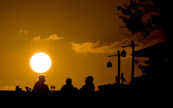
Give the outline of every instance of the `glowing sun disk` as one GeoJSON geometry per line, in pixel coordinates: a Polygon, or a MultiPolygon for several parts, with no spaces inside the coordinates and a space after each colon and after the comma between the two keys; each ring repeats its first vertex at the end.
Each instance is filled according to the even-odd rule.
{"type": "Polygon", "coordinates": [[[33,55],[30,60],[30,65],[33,71],[37,72],[38,73],[42,73],[47,72],[50,68],[52,64],[51,59],[47,54],[43,53],[37,53],[33,55]]]}

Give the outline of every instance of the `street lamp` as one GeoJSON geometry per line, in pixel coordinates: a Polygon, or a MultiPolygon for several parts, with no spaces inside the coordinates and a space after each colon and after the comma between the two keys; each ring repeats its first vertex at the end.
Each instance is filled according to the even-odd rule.
{"type": "MultiPolygon", "coordinates": [[[[133,48],[132,49],[132,55],[131,53],[132,59],[132,64],[131,77],[131,82],[133,80],[134,76],[134,59],[135,55],[134,54],[135,50],[135,46],[137,46],[139,45],[135,45],[134,40],[132,40],[131,43],[131,45],[126,46],[122,46],[122,48],[129,47],[133,48]]],[[[121,53],[121,55],[125,55],[126,53],[124,49],[121,53]]]]}
{"type": "MultiPolygon", "coordinates": [[[[118,76],[116,76],[117,79],[116,80],[119,84],[120,82],[120,56],[122,57],[126,57],[126,52],[123,48],[123,52],[122,50],[120,55],[120,52],[118,49],[117,54],[118,55],[110,55],[107,57],[111,57],[118,56],[118,76]]],[[[122,46],[122,48],[129,47],[133,48],[132,49],[132,55],[131,53],[132,57],[132,64],[131,77],[131,82],[134,77],[134,58],[135,54],[134,56],[135,48],[135,46],[139,46],[134,44],[134,40],[132,40],[131,43],[131,45],[126,46],[122,46]]],[[[107,62],[107,67],[110,68],[112,67],[112,62],[111,64],[110,59],[108,63],[107,62]]]]}
{"type": "Polygon", "coordinates": [[[107,67],[110,68],[112,67],[112,63],[110,61],[107,63],[107,67]]]}
{"type": "Polygon", "coordinates": [[[123,49],[122,53],[121,51],[121,56],[124,57],[126,57],[126,51],[123,49]]]}
{"type": "MultiPolygon", "coordinates": [[[[119,85],[120,81],[120,55],[121,57],[120,52],[118,49],[117,54],[118,55],[110,55],[107,57],[112,57],[117,56],[118,58],[118,77],[116,77],[117,79],[116,80],[119,85]]],[[[112,67],[112,62],[111,64],[110,59],[108,63],[107,62],[107,67],[110,68],[112,67]]]]}

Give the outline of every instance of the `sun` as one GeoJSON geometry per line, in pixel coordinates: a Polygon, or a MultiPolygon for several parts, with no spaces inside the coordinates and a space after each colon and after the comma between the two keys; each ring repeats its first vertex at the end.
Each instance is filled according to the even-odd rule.
{"type": "Polygon", "coordinates": [[[33,55],[30,60],[30,65],[33,71],[37,72],[38,73],[43,73],[47,72],[50,68],[52,64],[51,58],[45,53],[37,53],[33,55]]]}

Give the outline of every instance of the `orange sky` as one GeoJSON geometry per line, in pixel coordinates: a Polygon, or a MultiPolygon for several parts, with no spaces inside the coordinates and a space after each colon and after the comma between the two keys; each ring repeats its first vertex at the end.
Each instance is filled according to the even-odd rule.
{"type": "MultiPolygon", "coordinates": [[[[45,52],[51,57],[53,66],[46,74],[46,84],[51,85],[55,85],[56,89],[60,89],[65,82],[65,79],[69,77],[72,78],[74,86],[78,88],[83,86],[85,78],[89,75],[93,75],[95,86],[106,84],[113,84],[115,81],[115,75],[117,75],[117,58],[111,58],[111,62],[113,63],[113,67],[109,70],[106,66],[108,60],[107,55],[116,54],[117,50],[118,49],[122,50],[121,46],[130,44],[131,39],[138,41],[136,42],[143,47],[155,42],[150,40],[152,39],[158,42],[162,37],[160,32],[160,38],[152,37],[151,39],[145,39],[144,42],[139,41],[138,34],[132,37],[128,37],[124,35],[130,32],[120,26],[124,26],[123,22],[118,17],[116,7],[121,4],[120,0],[0,0],[0,75],[0,90],[14,89],[17,84],[24,89],[26,85],[32,88],[37,79],[38,74],[32,71],[29,65],[30,56],[37,52],[45,52]]],[[[130,49],[127,48],[128,55],[126,58],[122,58],[121,67],[121,72],[123,72],[125,77],[128,81],[130,80],[131,64],[130,49]]],[[[135,76],[141,75],[141,72],[136,68],[135,76]]]]}

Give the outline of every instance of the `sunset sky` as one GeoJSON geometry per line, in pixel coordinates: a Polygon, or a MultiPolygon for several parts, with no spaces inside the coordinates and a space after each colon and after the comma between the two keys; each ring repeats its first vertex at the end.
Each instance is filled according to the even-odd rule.
{"type": "MultiPolygon", "coordinates": [[[[52,66],[50,70],[45,73],[46,77],[46,84],[51,85],[55,85],[57,90],[60,89],[65,82],[66,78],[72,78],[73,84],[75,87],[80,88],[84,85],[86,76],[93,75],[95,86],[106,84],[111,84],[115,83],[115,77],[117,74],[117,57],[110,59],[113,64],[113,68],[107,68],[106,65],[109,60],[107,56],[117,53],[117,50],[123,50],[120,46],[126,45],[130,45],[131,40],[134,40],[139,46],[135,48],[138,49],[151,45],[161,41],[163,37],[162,31],[157,30],[150,34],[150,37],[142,40],[142,34],[137,34],[133,36],[127,36],[129,33],[121,19],[117,15],[117,6],[121,4],[123,0],[0,0],[0,90],[9,90],[14,89],[17,85],[24,89],[25,85],[32,88],[39,74],[32,71],[29,62],[32,55],[38,52],[43,52],[48,54],[52,60],[52,66]]],[[[121,72],[123,72],[126,79],[130,82],[131,66],[131,48],[126,48],[128,54],[126,58],[121,58],[121,72]]],[[[135,76],[141,75],[141,71],[135,66],[135,76]]]]}

